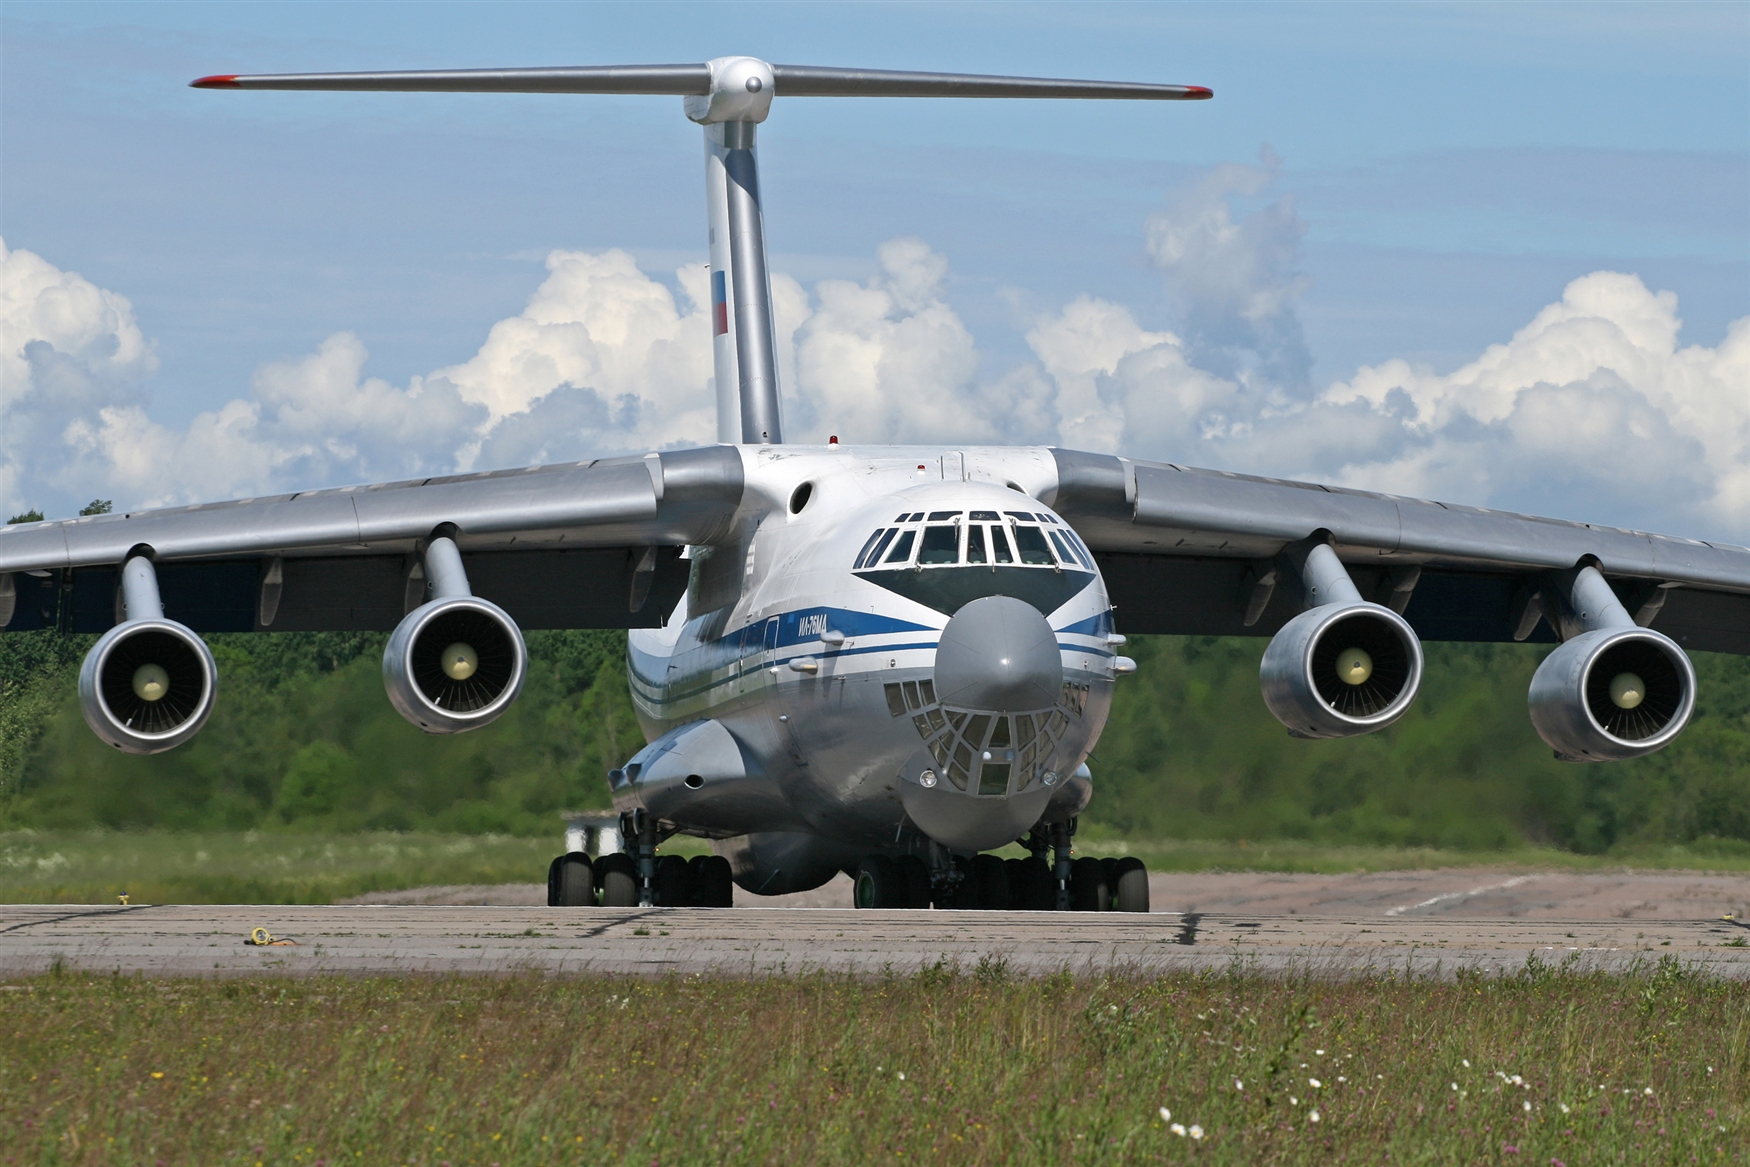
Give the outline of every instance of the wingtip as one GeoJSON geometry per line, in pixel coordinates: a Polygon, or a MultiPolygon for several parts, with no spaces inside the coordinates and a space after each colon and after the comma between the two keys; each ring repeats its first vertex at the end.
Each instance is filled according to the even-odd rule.
{"type": "Polygon", "coordinates": [[[1214,94],[1212,89],[1201,86],[1187,86],[1188,94],[1188,99],[1195,100],[1204,100],[1213,98],[1214,94]]]}
{"type": "Polygon", "coordinates": [[[190,87],[207,89],[240,88],[237,75],[210,75],[198,79],[190,83],[190,87]]]}

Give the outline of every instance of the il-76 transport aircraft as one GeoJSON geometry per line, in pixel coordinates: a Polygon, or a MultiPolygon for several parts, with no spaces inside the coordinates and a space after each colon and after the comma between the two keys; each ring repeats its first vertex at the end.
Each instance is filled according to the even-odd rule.
{"type": "Polygon", "coordinates": [[[1071,835],[1096,783],[1086,764],[1108,715],[1114,685],[1133,668],[1122,632],[1270,636],[1260,669],[1264,702],[1293,736],[1343,738],[1392,725],[1417,697],[1425,640],[1556,642],[1528,692],[1531,721],[1559,757],[1578,762],[1636,758],[1669,744],[1692,716],[1696,679],[1685,649],[1750,653],[1750,550],[1679,538],[1056,448],[785,445],[754,141],[775,97],[973,97],[1195,100],[1213,96],[1203,87],[784,66],[732,56],[690,65],[205,77],[197,88],[674,94],[704,131],[719,445],[0,528],[0,626],[103,633],[83,663],[78,692],[90,728],[120,751],[147,755],[189,740],[212,712],[218,676],[201,631],[390,629],[382,673],[394,708],[431,734],[486,726],[516,699],[528,668],[521,628],[628,628],[631,695],[649,744],[608,776],[626,850],[556,858],[548,880],[554,905],[730,904],[731,882],[762,895],[806,890],[853,871],[857,906],[1147,910],[1147,876],[1138,862],[1072,857],[1071,835]],[[711,839],[714,855],[688,863],[655,850],[675,832],[711,839]],[[988,852],[1019,839],[1034,857],[1004,861],[988,852]]]}

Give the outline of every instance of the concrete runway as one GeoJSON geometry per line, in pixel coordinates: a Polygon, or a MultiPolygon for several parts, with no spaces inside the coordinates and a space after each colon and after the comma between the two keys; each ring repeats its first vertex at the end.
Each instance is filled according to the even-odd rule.
{"type": "Polygon", "coordinates": [[[542,906],[362,905],[325,907],[0,905],[0,977],[41,973],[57,962],[69,969],[161,975],[498,972],[763,975],[821,970],[859,974],[906,973],[945,959],[970,970],[982,959],[1000,958],[1019,973],[1198,970],[1220,971],[1236,964],[1264,973],[1308,971],[1331,977],[1407,969],[1423,975],[1450,975],[1462,967],[1499,975],[1521,969],[1531,954],[1550,964],[1572,959],[1581,969],[1620,969],[1669,954],[1728,978],[1750,979],[1750,934],[1750,925],[1718,919],[1484,919],[1415,911],[1304,915],[1156,912],[1148,915],[760,908],[704,909],[555,909],[542,906]],[[297,944],[254,948],[243,941],[256,925],[297,944]]]}

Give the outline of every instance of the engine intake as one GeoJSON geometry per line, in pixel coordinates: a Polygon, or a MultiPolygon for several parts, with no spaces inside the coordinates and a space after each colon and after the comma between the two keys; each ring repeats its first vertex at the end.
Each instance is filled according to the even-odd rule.
{"type": "Polygon", "coordinates": [[[456,733],[478,728],[498,718],[518,696],[527,674],[527,653],[519,627],[501,608],[469,593],[458,550],[449,538],[435,538],[427,550],[426,574],[438,597],[414,609],[393,631],[383,657],[384,683],[391,703],[402,716],[428,733],[456,733]]]}
{"type": "Polygon", "coordinates": [[[1294,618],[1273,638],[1264,655],[1260,670],[1264,701],[1274,716],[1296,735],[1312,738],[1348,737],[1379,730],[1398,720],[1415,700],[1424,662],[1418,637],[1401,616],[1380,605],[1357,601],[1316,607],[1294,618]]]}
{"type": "Polygon", "coordinates": [[[1664,747],[1685,728],[1694,710],[1696,680],[1693,666],[1684,652],[1668,638],[1647,628],[1602,628],[1573,637],[1550,654],[1534,675],[1529,693],[1529,715],[1540,736],[1563,759],[1577,761],[1622,760],[1646,755],[1664,747]]]}
{"type": "Polygon", "coordinates": [[[163,618],[153,564],[145,555],[130,557],[121,570],[126,618],[100,638],[84,658],[79,679],[81,713],[98,738],[129,754],[146,755],[166,751],[190,739],[201,729],[215,705],[217,671],[213,657],[203,640],[185,625],[163,618]]]}

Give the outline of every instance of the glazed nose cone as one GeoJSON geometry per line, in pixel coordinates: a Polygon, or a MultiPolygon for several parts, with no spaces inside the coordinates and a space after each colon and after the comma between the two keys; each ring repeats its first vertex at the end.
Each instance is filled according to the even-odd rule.
{"type": "Polygon", "coordinates": [[[1047,708],[1055,705],[1064,680],[1061,657],[1055,634],[1042,614],[1029,603],[1007,596],[989,596],[967,603],[951,618],[941,634],[935,662],[935,686],[938,699],[944,704],[965,708],[998,711],[1021,711],[1047,708]]]}

